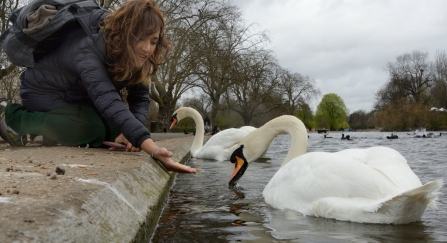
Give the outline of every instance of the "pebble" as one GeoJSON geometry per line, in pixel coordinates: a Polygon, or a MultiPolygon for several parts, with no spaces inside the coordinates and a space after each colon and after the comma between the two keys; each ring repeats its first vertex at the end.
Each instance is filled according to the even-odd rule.
{"type": "Polygon", "coordinates": [[[56,167],[56,171],[55,169],[56,174],[60,175],[64,175],[65,173],[65,169],[59,168],[61,167],[56,167]]]}

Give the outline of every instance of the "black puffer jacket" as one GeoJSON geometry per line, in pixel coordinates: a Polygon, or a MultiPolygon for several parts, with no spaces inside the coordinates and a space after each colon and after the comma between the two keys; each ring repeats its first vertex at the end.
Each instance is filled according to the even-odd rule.
{"type": "Polygon", "coordinates": [[[139,147],[145,139],[150,138],[150,134],[146,126],[149,107],[149,87],[143,85],[127,86],[129,110],[124,104],[118,91],[125,86],[119,83],[113,83],[107,70],[106,61],[106,49],[105,42],[102,36],[102,31],[98,26],[107,13],[103,10],[95,10],[90,19],[90,25],[93,33],[93,38],[88,37],[81,27],[75,28],[66,35],[62,43],[51,53],[41,58],[37,62],[45,65],[74,73],[78,78],[40,69],[28,68],[21,76],[21,89],[20,93],[24,107],[30,111],[48,111],[66,105],[82,105],[95,107],[98,112],[120,130],[133,145],[139,147]]]}

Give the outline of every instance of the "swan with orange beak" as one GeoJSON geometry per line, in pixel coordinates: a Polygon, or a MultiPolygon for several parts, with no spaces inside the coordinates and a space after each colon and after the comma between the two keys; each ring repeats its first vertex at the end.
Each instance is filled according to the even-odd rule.
{"type": "MultiPolygon", "coordinates": [[[[337,152],[306,152],[307,146],[307,138],[305,126],[292,120],[284,129],[291,137],[291,143],[288,153],[281,166],[265,187],[262,193],[266,203],[277,209],[284,209],[296,211],[306,216],[320,217],[360,223],[395,224],[406,224],[420,220],[422,215],[427,208],[436,208],[436,200],[443,183],[442,179],[431,181],[423,184],[407,163],[406,159],[396,150],[381,146],[357,149],[348,149],[337,152]]],[[[257,150],[262,146],[262,141],[280,131],[276,121],[263,126],[257,130],[266,128],[267,132],[261,134],[268,137],[253,137],[243,141],[230,157],[230,161],[236,164],[228,185],[234,186],[243,175],[257,150]]]]}

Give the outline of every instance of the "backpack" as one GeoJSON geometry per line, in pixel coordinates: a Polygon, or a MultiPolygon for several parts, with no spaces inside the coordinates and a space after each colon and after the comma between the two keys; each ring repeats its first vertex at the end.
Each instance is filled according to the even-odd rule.
{"type": "Polygon", "coordinates": [[[11,62],[17,66],[38,68],[60,73],[64,75],[74,76],[66,71],[36,63],[39,58],[54,50],[62,38],[64,32],[80,25],[90,38],[92,38],[92,34],[88,25],[91,12],[96,9],[101,9],[97,3],[92,0],[33,0],[27,5],[17,9],[12,12],[9,18],[12,24],[0,37],[0,42],[4,51],[11,62]]]}

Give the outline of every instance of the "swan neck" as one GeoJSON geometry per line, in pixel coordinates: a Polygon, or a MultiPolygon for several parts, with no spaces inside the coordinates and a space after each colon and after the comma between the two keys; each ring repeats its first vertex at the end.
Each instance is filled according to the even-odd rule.
{"type": "Polygon", "coordinates": [[[195,126],[196,130],[195,135],[190,151],[192,157],[195,157],[199,151],[203,146],[204,136],[204,123],[202,117],[199,112],[198,113],[195,109],[189,108],[185,114],[185,117],[189,117],[193,119],[195,123],[195,126]]]}
{"type": "Polygon", "coordinates": [[[240,143],[245,145],[244,151],[244,155],[249,163],[258,158],[269,148],[271,143],[276,136],[282,134],[290,134],[291,142],[288,153],[281,166],[284,165],[294,158],[305,153],[307,149],[307,143],[308,139],[307,134],[307,130],[301,120],[293,116],[288,115],[284,115],[271,120],[261,127],[249,133],[240,143]]]}
{"type": "Polygon", "coordinates": [[[281,165],[281,167],[282,167],[295,158],[306,153],[307,149],[308,141],[308,137],[307,130],[303,123],[302,128],[303,130],[299,132],[294,132],[288,133],[290,136],[290,146],[287,154],[281,165]]]}

